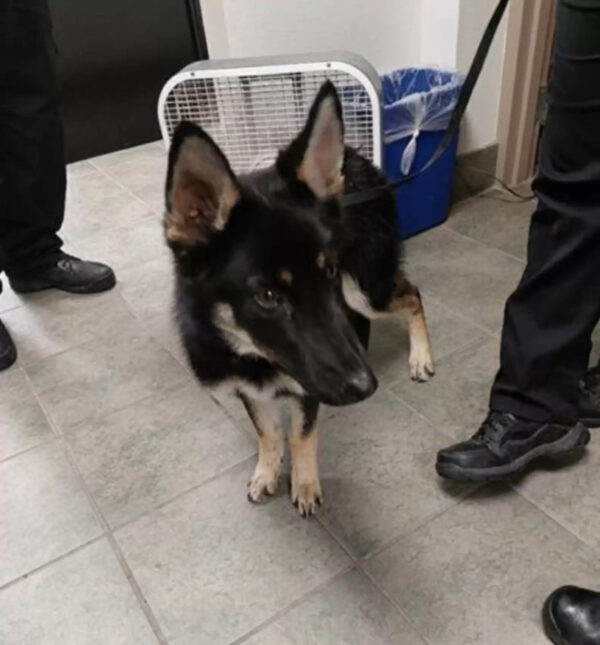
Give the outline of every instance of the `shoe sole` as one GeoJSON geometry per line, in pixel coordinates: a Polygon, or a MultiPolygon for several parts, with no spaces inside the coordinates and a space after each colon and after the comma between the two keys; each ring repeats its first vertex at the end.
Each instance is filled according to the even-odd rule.
{"type": "Polygon", "coordinates": [[[113,272],[94,282],[87,283],[83,285],[66,286],[44,281],[29,281],[21,283],[17,280],[10,280],[10,286],[17,294],[24,294],[37,292],[47,290],[53,288],[66,292],[76,294],[91,294],[103,292],[109,290],[115,286],[117,280],[113,272]]]}
{"type": "Polygon", "coordinates": [[[585,426],[589,428],[594,429],[600,428],[600,419],[598,418],[590,419],[580,418],[580,422],[584,424],[585,426]]]}
{"type": "Polygon", "coordinates": [[[437,472],[441,477],[455,481],[468,482],[486,482],[499,480],[516,473],[522,470],[533,461],[546,457],[553,458],[561,458],[575,455],[581,452],[590,440],[590,430],[580,422],[570,430],[566,436],[555,442],[539,446],[510,463],[506,465],[483,469],[474,469],[463,468],[455,464],[437,463],[436,468],[437,472]]]}

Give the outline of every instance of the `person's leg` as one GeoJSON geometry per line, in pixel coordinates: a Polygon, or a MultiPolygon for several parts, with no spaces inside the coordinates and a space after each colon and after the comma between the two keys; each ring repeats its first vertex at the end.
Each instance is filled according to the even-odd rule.
{"type": "Polygon", "coordinates": [[[52,37],[49,9],[45,0],[0,0],[0,242],[4,257],[2,269],[13,275],[25,274],[52,266],[58,259],[62,242],[57,234],[63,220],[66,181],[62,127],[58,109],[59,91],[55,66],[56,51],[52,37]]]}
{"type": "Polygon", "coordinates": [[[591,348],[591,335],[600,313],[600,133],[600,0],[558,0],[557,35],[548,119],[542,141],[539,175],[534,184],[539,203],[531,223],[527,266],[519,286],[506,305],[502,342],[500,370],[492,390],[490,406],[492,412],[473,439],[440,451],[436,468],[440,475],[453,479],[487,481],[519,471],[536,458],[547,455],[559,456],[581,448],[589,441],[589,431],[578,422],[578,383],[585,373],[591,348]]]}
{"type": "Polygon", "coordinates": [[[47,0],[0,0],[0,249],[4,258],[0,267],[8,275],[13,291],[24,293],[50,288],[56,288],[73,293],[94,293],[112,288],[117,280],[109,266],[93,262],[86,262],[65,254],[61,250],[62,243],[57,234],[63,221],[66,183],[62,125],[59,110],[59,91],[56,69],[56,52],[47,0]]]}
{"type": "Polygon", "coordinates": [[[503,327],[500,370],[492,390],[490,407],[533,420],[573,423],[577,420],[578,383],[587,369],[591,346],[591,334],[600,314],[600,150],[600,1],[566,0],[559,3],[557,43],[550,97],[550,111],[541,146],[539,176],[533,184],[539,203],[531,222],[527,266],[519,287],[507,302],[503,327]]]}

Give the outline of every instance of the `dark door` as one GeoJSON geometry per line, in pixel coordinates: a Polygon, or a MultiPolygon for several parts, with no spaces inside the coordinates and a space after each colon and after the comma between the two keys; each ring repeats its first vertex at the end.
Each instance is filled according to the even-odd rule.
{"type": "Polygon", "coordinates": [[[63,109],[67,158],[69,162],[160,139],[157,117],[158,96],[165,81],[182,67],[195,60],[206,58],[206,48],[199,7],[199,0],[50,0],[56,42],[59,52],[59,66],[63,87],[63,109]]]}

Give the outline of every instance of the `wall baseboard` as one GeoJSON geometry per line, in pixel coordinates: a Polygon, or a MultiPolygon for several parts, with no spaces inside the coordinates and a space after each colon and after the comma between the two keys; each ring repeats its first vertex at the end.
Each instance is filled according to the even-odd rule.
{"type": "Polygon", "coordinates": [[[484,148],[459,155],[457,160],[452,189],[452,203],[460,201],[480,193],[492,186],[495,182],[496,167],[498,155],[498,144],[493,144],[484,148]]]}

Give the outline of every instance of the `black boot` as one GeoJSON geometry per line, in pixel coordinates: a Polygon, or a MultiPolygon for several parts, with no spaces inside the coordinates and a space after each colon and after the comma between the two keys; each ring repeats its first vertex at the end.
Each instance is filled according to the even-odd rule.
{"type": "Polygon", "coordinates": [[[575,587],[564,587],[557,590],[546,600],[543,610],[543,623],[547,635],[555,645],[600,645],[600,593],[595,592],[575,587]]]}
{"type": "Polygon", "coordinates": [[[4,370],[11,366],[16,361],[17,355],[16,348],[8,331],[0,319],[0,371],[4,370]]]}
{"type": "Polygon", "coordinates": [[[600,365],[589,370],[584,378],[579,385],[579,411],[580,419],[587,427],[594,428],[600,427],[600,365]]]}
{"type": "Polygon", "coordinates": [[[521,471],[531,462],[542,457],[559,457],[578,452],[589,442],[590,436],[589,430],[581,423],[571,426],[541,423],[519,419],[511,414],[491,411],[476,434],[470,439],[440,451],[437,458],[436,470],[440,476],[457,481],[467,481],[482,482],[497,480],[521,471]]]}
{"type": "Polygon", "coordinates": [[[63,253],[55,265],[31,276],[19,277],[9,276],[10,285],[16,293],[29,293],[54,288],[72,293],[81,294],[97,293],[111,289],[116,283],[115,275],[111,268],[103,264],[85,261],[63,253]]]}

